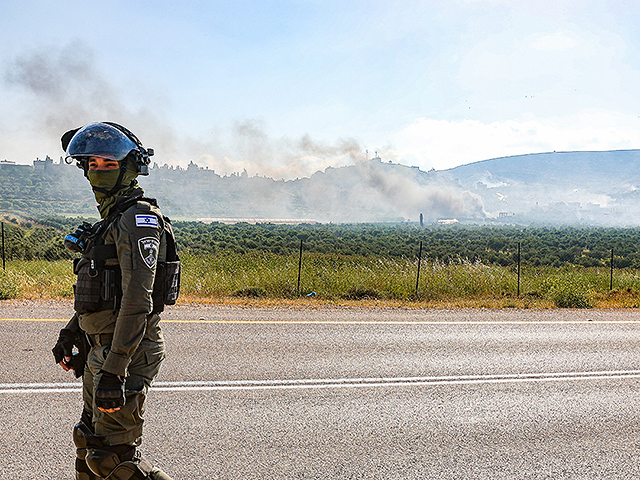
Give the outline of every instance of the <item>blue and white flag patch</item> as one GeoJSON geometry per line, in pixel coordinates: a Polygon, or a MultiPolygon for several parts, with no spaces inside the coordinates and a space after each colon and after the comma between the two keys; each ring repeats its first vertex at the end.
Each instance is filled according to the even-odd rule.
{"type": "Polygon", "coordinates": [[[158,228],[158,218],[154,215],[136,214],[135,218],[137,227],[149,227],[158,228]]]}

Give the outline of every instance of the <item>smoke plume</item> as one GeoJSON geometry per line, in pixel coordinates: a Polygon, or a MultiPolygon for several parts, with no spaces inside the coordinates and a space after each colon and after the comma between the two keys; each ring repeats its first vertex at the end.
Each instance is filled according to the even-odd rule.
{"type": "MultiPolygon", "coordinates": [[[[309,133],[297,138],[284,137],[274,138],[268,134],[267,122],[259,117],[235,122],[228,133],[213,125],[200,138],[176,133],[164,111],[170,103],[162,94],[151,92],[154,97],[130,99],[111,77],[100,70],[92,51],[79,40],[62,48],[44,48],[24,53],[5,66],[4,83],[26,106],[21,116],[6,117],[1,121],[12,126],[1,134],[0,147],[6,152],[13,152],[18,163],[29,163],[37,157],[62,155],[59,138],[66,131],[93,121],[113,121],[124,125],[135,133],[147,147],[153,147],[157,153],[154,159],[159,165],[170,164],[185,167],[192,161],[222,176],[246,172],[245,178],[257,176],[288,180],[307,178],[330,167],[355,166],[357,175],[346,185],[340,185],[340,175],[336,176],[333,184],[313,181],[308,191],[286,182],[253,182],[246,193],[237,192],[240,197],[262,206],[266,213],[269,201],[274,202],[274,210],[268,213],[275,218],[286,211],[295,214],[321,212],[324,220],[369,221],[382,218],[415,218],[421,210],[429,218],[452,216],[474,217],[482,214],[482,206],[477,199],[459,190],[444,187],[420,185],[417,178],[378,168],[370,162],[363,146],[354,138],[344,137],[331,142],[315,139],[309,133]]],[[[202,185],[197,194],[193,187],[184,192],[184,197],[202,195],[204,205],[208,196],[207,185],[202,185]]],[[[180,211],[191,211],[191,208],[178,208],[179,198],[167,198],[180,211]]],[[[199,216],[208,216],[204,210],[199,216]]]]}

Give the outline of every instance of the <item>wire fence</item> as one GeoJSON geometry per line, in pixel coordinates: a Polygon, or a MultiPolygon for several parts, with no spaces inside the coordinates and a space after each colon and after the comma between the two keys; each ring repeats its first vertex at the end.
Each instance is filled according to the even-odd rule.
{"type": "MultiPolygon", "coordinates": [[[[593,267],[574,265],[555,267],[528,264],[522,260],[522,242],[518,242],[515,263],[506,266],[484,263],[478,259],[456,256],[440,260],[429,255],[429,246],[422,241],[415,243],[413,257],[392,258],[381,256],[340,255],[329,252],[310,251],[305,240],[301,238],[295,247],[284,253],[256,250],[243,252],[219,251],[214,254],[203,254],[190,249],[180,249],[183,267],[182,294],[193,300],[215,297],[265,297],[286,298],[317,297],[348,300],[379,299],[426,302],[447,299],[500,297],[506,306],[515,299],[521,300],[520,305],[548,303],[561,307],[589,307],[594,305],[596,297],[625,295],[624,306],[640,307],[640,275],[637,269],[617,266],[626,264],[624,256],[616,257],[613,247],[609,252],[607,261],[593,267]]],[[[78,255],[65,250],[60,232],[55,229],[38,228],[26,235],[24,228],[8,227],[2,222],[2,274],[0,278],[0,298],[41,298],[72,297],[75,278],[72,271],[72,259],[78,255]]],[[[567,256],[575,256],[575,252],[568,251],[567,256]]]]}

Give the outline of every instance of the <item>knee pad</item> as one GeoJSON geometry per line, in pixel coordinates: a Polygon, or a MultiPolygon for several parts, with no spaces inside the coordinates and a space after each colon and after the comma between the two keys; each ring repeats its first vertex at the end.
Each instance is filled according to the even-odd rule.
{"type": "Polygon", "coordinates": [[[76,475],[75,480],[104,480],[92,474],[87,474],[80,472],[76,472],[76,475]]]}
{"type": "Polygon", "coordinates": [[[77,457],[75,467],[75,479],[78,480],[103,480],[94,474],[90,469],[84,460],[77,457]]]}
{"type": "Polygon", "coordinates": [[[87,449],[96,445],[98,441],[94,434],[88,426],[81,421],[73,427],[73,441],[76,446],[78,459],[84,461],[87,453],[87,449]]]}
{"type": "Polygon", "coordinates": [[[88,443],[94,443],[90,441],[96,436],[87,425],[81,421],[73,427],[73,441],[77,448],[87,449],[88,443]]]}
{"type": "Polygon", "coordinates": [[[140,468],[143,466],[139,463],[135,463],[131,461],[127,461],[119,464],[104,480],[141,480],[150,479],[149,470],[140,468]]]}
{"type": "MultiPolygon", "coordinates": [[[[85,459],[91,471],[100,477],[106,480],[141,480],[150,478],[150,474],[153,470],[150,464],[140,458],[139,454],[133,455],[131,460],[121,461],[120,457],[114,452],[101,449],[89,449],[85,459]]],[[[135,452],[135,447],[130,447],[135,452]]]]}
{"type": "Polygon", "coordinates": [[[152,480],[174,480],[164,472],[161,470],[157,468],[153,468],[153,469],[149,475],[149,479],[152,480]]]}

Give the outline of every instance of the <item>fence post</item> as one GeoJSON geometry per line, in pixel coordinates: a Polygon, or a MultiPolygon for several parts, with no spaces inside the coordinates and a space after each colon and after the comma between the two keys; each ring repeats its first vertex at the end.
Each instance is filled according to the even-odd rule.
{"type": "Polygon", "coordinates": [[[5,257],[5,239],[4,226],[4,222],[0,222],[1,224],[2,245],[2,256],[3,270],[6,270],[5,257]]]}
{"type": "Polygon", "coordinates": [[[612,247],[611,251],[610,268],[610,292],[613,288],[613,273],[614,265],[613,267],[614,259],[614,250],[612,247]]]}
{"type": "Polygon", "coordinates": [[[300,287],[301,275],[302,259],[303,245],[303,241],[301,238],[300,242],[299,259],[298,277],[297,284],[297,291],[298,297],[300,294],[300,287]]]}
{"type": "Polygon", "coordinates": [[[521,272],[521,242],[518,242],[517,261],[517,295],[519,298],[520,294],[520,290],[521,272]]]}
{"type": "Polygon", "coordinates": [[[417,276],[415,292],[415,295],[417,298],[418,292],[419,281],[420,275],[421,259],[423,243],[424,242],[420,241],[419,252],[418,259],[417,276]]]}

